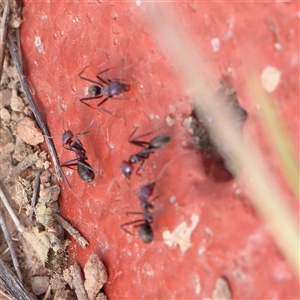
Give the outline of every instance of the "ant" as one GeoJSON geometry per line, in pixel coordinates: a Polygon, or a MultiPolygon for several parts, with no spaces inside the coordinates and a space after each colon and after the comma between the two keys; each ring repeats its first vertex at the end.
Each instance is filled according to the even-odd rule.
{"type": "Polygon", "coordinates": [[[160,178],[166,169],[173,161],[172,159],[164,166],[156,178],[150,183],[141,187],[141,188],[137,194],[138,199],[139,199],[142,210],[142,212],[126,212],[126,215],[134,214],[135,215],[142,215],[141,219],[131,221],[120,225],[121,229],[130,234],[133,234],[129,231],[125,227],[132,224],[137,224],[133,227],[139,227],[138,234],[141,240],[145,243],[149,243],[153,241],[153,231],[151,225],[153,222],[153,215],[156,213],[149,211],[153,209],[152,202],[159,196],[157,196],[150,201],[148,199],[152,196],[154,189],[156,181],[160,178]]]}
{"type": "MultiPolygon", "coordinates": [[[[143,215],[143,218],[125,223],[119,226],[124,230],[124,231],[130,234],[132,234],[130,231],[123,227],[133,224],[138,223],[140,223],[133,226],[135,227],[139,227],[138,234],[141,240],[145,243],[149,243],[153,241],[153,231],[151,227],[151,223],[153,223],[153,213],[148,210],[153,209],[153,205],[148,200],[149,198],[152,194],[154,189],[155,183],[156,182],[153,182],[149,184],[142,187],[138,193],[137,196],[139,198],[141,207],[142,207],[142,212],[126,212],[126,215],[133,214],[139,215],[143,215]]],[[[154,197],[154,199],[152,201],[156,199],[154,197]]]]}
{"type": "MultiPolygon", "coordinates": [[[[106,80],[99,76],[113,68],[108,68],[96,74],[96,76],[99,80],[99,82],[93,80],[82,76],[82,74],[87,67],[85,67],[78,76],[82,79],[92,83],[94,83],[94,85],[89,86],[88,91],[90,97],[81,98],[79,101],[92,108],[97,109],[86,102],[87,101],[100,98],[105,97],[104,99],[100,101],[97,105],[98,108],[110,98],[113,98],[114,96],[122,94],[130,90],[130,85],[124,83],[119,79],[108,79],[106,80]]],[[[105,109],[101,108],[103,110],[111,114],[110,112],[105,109]]],[[[116,68],[118,67],[113,67],[116,68]]]]}
{"type": "Polygon", "coordinates": [[[126,178],[130,179],[133,169],[133,164],[139,163],[139,166],[136,172],[137,175],[139,170],[140,170],[146,159],[148,159],[151,153],[154,153],[156,148],[161,148],[171,141],[171,137],[168,135],[164,134],[158,135],[152,139],[148,142],[139,140],[137,139],[146,136],[152,133],[152,132],[147,133],[139,136],[135,139],[131,139],[135,132],[136,132],[137,128],[136,128],[130,136],[128,141],[131,143],[144,148],[144,149],[137,153],[130,156],[128,160],[129,161],[122,161],[120,166],[122,171],[122,172],[126,178]]]}
{"type": "Polygon", "coordinates": [[[77,156],[77,158],[75,159],[70,160],[61,164],[61,166],[65,166],[67,167],[77,165],[77,172],[81,179],[86,182],[93,182],[95,174],[94,175],[95,172],[100,173],[94,169],[85,161],[89,159],[86,155],[86,151],[84,148],[82,143],[79,138],[82,135],[87,133],[89,132],[82,132],[78,134],[74,135],[72,131],[68,130],[63,133],[62,139],[63,147],[68,150],[73,151],[77,156]]]}

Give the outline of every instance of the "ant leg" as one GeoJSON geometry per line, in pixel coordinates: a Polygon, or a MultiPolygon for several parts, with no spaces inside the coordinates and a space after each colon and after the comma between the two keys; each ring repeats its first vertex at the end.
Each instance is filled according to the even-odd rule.
{"type": "Polygon", "coordinates": [[[74,159],[73,159],[65,162],[60,165],[61,167],[65,167],[78,166],[79,163],[80,165],[85,167],[90,170],[97,173],[98,174],[102,176],[104,176],[102,173],[97,170],[93,169],[88,163],[84,161],[85,162],[80,161],[78,158],[74,159]]]}
{"type": "MultiPolygon", "coordinates": [[[[83,98],[79,99],[81,103],[82,103],[88,106],[93,109],[100,110],[106,111],[105,112],[110,114],[112,115],[114,114],[109,111],[103,108],[100,108],[94,107],[84,101],[94,100],[92,99],[98,99],[104,96],[102,95],[100,96],[95,97],[91,97],[83,98]]],[[[103,103],[104,100],[99,103],[101,104],[98,104],[98,106],[103,103]]]]}
{"type": "MultiPolygon", "coordinates": [[[[69,182],[69,179],[68,181],[67,177],[61,167],[60,165],[60,167],[61,173],[63,177],[67,183],[68,187],[76,198],[80,200],[81,200],[77,194],[73,192],[71,185],[69,182]]],[[[65,166],[67,167],[71,168],[69,166],[65,166]]]]}
{"type": "Polygon", "coordinates": [[[97,103],[97,107],[101,106],[102,104],[106,102],[109,98],[112,98],[108,96],[98,104],[97,103]]]}
{"type": "Polygon", "coordinates": [[[78,158],[70,160],[69,160],[61,164],[61,167],[65,166],[67,167],[72,166],[76,166],[78,163],[78,158]]]}
{"type": "Polygon", "coordinates": [[[61,168],[61,173],[63,177],[67,183],[68,186],[71,190],[71,186],[63,170],[61,168]]]}
{"type": "Polygon", "coordinates": [[[157,196],[153,198],[150,200],[148,201],[151,203],[155,201],[156,199],[160,197],[160,195],[157,195],[157,196]]]}
{"type": "Polygon", "coordinates": [[[101,73],[102,74],[112,69],[115,69],[120,67],[120,64],[119,66],[113,67],[111,67],[97,73],[96,77],[100,78],[98,77],[101,73]]]}
{"type": "Polygon", "coordinates": [[[148,142],[143,141],[139,141],[138,138],[151,134],[152,132],[142,135],[138,136],[137,137],[133,139],[133,137],[135,133],[138,128],[137,126],[130,135],[128,139],[128,143],[129,142],[138,146],[145,148],[151,144],[148,142]]]}
{"type": "Polygon", "coordinates": [[[150,145],[150,143],[145,141],[133,140],[131,140],[127,141],[133,144],[141,147],[145,149],[150,145]]]}
{"type": "Polygon", "coordinates": [[[102,83],[103,84],[104,83],[106,85],[110,85],[108,84],[112,81],[108,79],[107,81],[102,78],[103,77],[98,76],[98,73],[96,76],[102,83]]]}
{"type": "Polygon", "coordinates": [[[141,162],[140,164],[140,161],[138,162],[139,166],[137,170],[136,169],[136,174],[140,176],[139,171],[142,167],[145,161],[145,160],[144,158],[141,162]]]}
{"type": "Polygon", "coordinates": [[[63,144],[63,148],[70,151],[73,151],[70,147],[68,144],[69,147],[66,147],[65,144],[63,144]]]}
{"type": "Polygon", "coordinates": [[[144,134],[140,135],[134,138],[137,139],[138,139],[149,135],[153,133],[155,131],[150,131],[152,132],[148,132],[144,134]]]}
{"type": "MultiPolygon", "coordinates": [[[[131,215],[129,214],[133,215],[131,214],[138,215],[144,215],[144,213],[142,212],[126,212],[125,215],[131,215]]],[[[132,221],[129,223],[134,222],[136,221],[132,221]]]]}
{"type": "Polygon", "coordinates": [[[116,116],[114,114],[103,108],[100,108],[101,105],[110,99],[112,99],[114,98],[109,96],[107,97],[103,100],[97,105],[98,109],[102,110],[110,114],[116,116]]]}
{"type": "Polygon", "coordinates": [[[81,165],[94,172],[95,172],[100,175],[104,177],[103,173],[102,175],[101,172],[92,168],[88,163],[84,161],[85,162],[79,161],[78,161],[76,165],[80,164],[81,165]]]}
{"type": "Polygon", "coordinates": [[[130,142],[133,136],[139,127],[136,127],[133,131],[128,138],[129,143],[130,142]]]}
{"type": "MultiPolygon", "coordinates": [[[[111,67],[99,72],[97,75],[103,74],[104,73],[112,69],[119,68],[121,67],[119,66],[121,66],[123,62],[121,64],[115,67],[111,67]]],[[[129,65],[124,68],[121,69],[124,70],[125,70],[131,67],[135,64],[141,61],[142,60],[144,59],[142,58],[139,59],[139,60],[129,65]]]]}
{"type": "Polygon", "coordinates": [[[101,95],[94,97],[89,97],[81,98],[79,99],[81,103],[82,103],[92,108],[95,108],[93,107],[89,104],[84,101],[87,101],[101,98],[102,97],[103,97],[102,93],[101,95]]]}
{"type": "MultiPolygon", "coordinates": [[[[78,143],[82,145],[81,141],[79,139],[82,135],[89,134],[91,133],[88,131],[84,131],[86,132],[81,132],[77,134],[74,135],[75,139],[77,142],[78,143]]],[[[90,126],[89,124],[88,126],[90,126]]]]}
{"type": "Polygon", "coordinates": [[[136,161],[136,162],[138,165],[138,167],[136,171],[136,174],[140,176],[139,172],[143,165],[146,159],[148,159],[151,153],[153,153],[155,152],[151,149],[147,149],[147,148],[145,149],[140,152],[139,153],[139,160],[136,161]]]}
{"type": "Polygon", "coordinates": [[[82,75],[86,68],[90,67],[88,66],[84,68],[78,75],[79,78],[95,84],[98,85],[100,85],[102,88],[103,86],[102,84],[98,82],[83,76],[82,75]]]}
{"type": "Polygon", "coordinates": [[[81,141],[79,139],[82,135],[86,134],[90,134],[90,131],[86,131],[94,122],[95,121],[93,118],[89,125],[86,126],[83,131],[80,132],[74,135],[75,140],[82,145],[81,141]]]}
{"type": "MultiPolygon", "coordinates": [[[[137,220],[131,221],[120,225],[120,228],[126,232],[132,235],[132,232],[131,232],[125,228],[123,227],[133,224],[140,222],[143,222],[144,225],[145,221],[144,219],[139,219],[137,220]]],[[[138,226],[137,224],[136,226],[138,226]]]]}
{"type": "MultiPolygon", "coordinates": [[[[108,68],[103,71],[100,71],[97,75],[103,74],[104,73],[110,70],[111,69],[120,68],[120,67],[124,61],[121,63],[121,64],[115,67],[108,68]]],[[[142,60],[144,59],[142,58],[139,59],[139,60],[129,65],[124,68],[121,69],[124,70],[125,70],[131,67],[135,64],[141,61],[142,60]]]]}
{"type": "Polygon", "coordinates": [[[130,136],[128,141],[131,143],[135,144],[139,146],[143,147],[142,144],[145,145],[149,146],[150,144],[150,142],[148,142],[137,140],[139,139],[149,135],[153,133],[155,131],[148,132],[144,134],[138,136],[133,139],[132,138],[137,129],[137,127],[130,136]]]}
{"type": "Polygon", "coordinates": [[[115,116],[114,114],[109,111],[105,109],[100,107],[101,105],[111,98],[113,97],[109,97],[109,96],[107,97],[103,100],[97,105],[97,108],[91,107],[94,109],[102,110],[114,116],[115,116]]]}

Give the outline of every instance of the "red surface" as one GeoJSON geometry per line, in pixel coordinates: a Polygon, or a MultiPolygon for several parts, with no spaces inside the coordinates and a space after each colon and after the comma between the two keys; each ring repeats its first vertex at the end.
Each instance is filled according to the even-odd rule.
{"type": "MultiPolygon", "coordinates": [[[[189,91],[182,88],[172,67],[172,62],[166,59],[161,52],[143,19],[144,4],[112,2],[66,3],[56,2],[51,4],[43,2],[25,1],[22,29],[22,44],[28,81],[35,93],[35,98],[50,129],[62,162],[74,157],[61,148],[62,118],[65,128],[77,133],[85,129],[90,124],[91,135],[81,137],[89,158],[88,162],[97,170],[103,169],[104,177],[97,175],[94,185],[83,183],[75,171],[68,177],[74,192],[79,198],[74,197],[64,182],[61,200],[61,214],[78,228],[90,242],[90,246],[85,250],[73,241],[70,250],[81,264],[85,263],[91,253],[97,253],[107,266],[110,278],[104,289],[109,299],[131,298],[190,298],[211,298],[216,280],[221,276],[228,278],[234,299],[299,299],[299,283],[277,248],[264,225],[255,214],[245,194],[234,180],[226,182],[216,182],[208,178],[203,168],[200,154],[191,144],[189,133],[181,123],[190,114],[189,91]],[[79,102],[79,98],[84,97],[88,83],[79,79],[77,75],[84,67],[91,65],[85,71],[86,76],[91,77],[101,69],[118,66],[123,61],[123,67],[109,71],[108,77],[123,77],[131,86],[131,90],[123,100],[109,100],[104,107],[119,117],[114,117],[108,114],[90,109],[79,102]],[[164,210],[163,214],[155,215],[153,226],[155,240],[150,244],[143,244],[138,237],[129,235],[122,231],[119,225],[132,219],[123,214],[127,211],[140,211],[136,193],[138,188],[154,179],[166,163],[173,159],[172,163],[157,182],[154,194],[160,196],[155,202],[155,210],[164,210]],[[129,184],[122,176],[119,167],[121,161],[140,149],[127,143],[127,138],[137,124],[141,133],[154,129],[172,135],[172,142],[146,162],[141,177],[133,176],[129,184]],[[191,237],[193,245],[183,254],[179,248],[170,248],[162,241],[162,231],[172,230],[184,220],[190,225],[190,217],[194,212],[201,218],[191,237]],[[176,118],[176,124],[171,128],[164,122],[168,114],[176,118]],[[33,41],[40,36],[42,46],[36,47],[33,41]],[[197,295],[197,282],[198,278],[202,290],[197,295]],[[174,195],[177,200],[172,204],[170,199],[174,195]],[[199,249],[205,251],[199,255],[199,249]]],[[[204,54],[207,66],[213,70],[215,86],[219,88],[218,81],[232,69],[230,76],[241,104],[249,114],[244,130],[257,131],[257,111],[247,92],[243,70],[244,64],[252,57],[260,73],[266,65],[276,66],[282,73],[281,83],[273,94],[277,107],[281,110],[298,152],[299,148],[299,28],[298,3],[256,3],[210,3],[177,4],[179,20],[204,54]],[[220,38],[220,52],[213,52],[211,42],[212,38],[220,38]],[[283,48],[279,51],[274,48],[274,42],[279,42],[283,48]],[[270,24],[274,25],[275,31],[270,30],[270,24]]],[[[267,155],[266,160],[271,166],[277,164],[267,155]]],[[[297,202],[290,196],[291,203],[297,209],[297,202]]],[[[264,144],[264,137],[260,134],[260,143],[264,144]]]]}

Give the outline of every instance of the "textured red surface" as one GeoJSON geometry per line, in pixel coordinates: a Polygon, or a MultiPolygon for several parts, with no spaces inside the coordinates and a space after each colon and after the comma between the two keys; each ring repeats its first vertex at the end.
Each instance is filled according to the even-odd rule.
{"type": "MultiPolygon", "coordinates": [[[[228,278],[234,299],[299,299],[298,282],[274,243],[265,226],[255,214],[245,194],[234,180],[223,182],[216,182],[207,177],[203,168],[200,154],[192,145],[189,134],[182,122],[190,113],[189,91],[182,88],[172,67],[172,62],[164,57],[144,20],[144,3],[102,2],[92,1],[82,3],[25,1],[21,35],[27,77],[41,112],[50,129],[62,162],[74,157],[61,148],[61,135],[63,127],[77,133],[88,127],[92,134],[81,137],[89,158],[88,162],[96,169],[104,171],[105,177],[97,176],[94,184],[82,183],[75,170],[68,178],[78,199],[71,193],[66,184],[62,183],[61,214],[83,233],[90,242],[90,246],[84,250],[73,241],[69,250],[76,258],[80,264],[84,264],[91,253],[97,253],[107,266],[110,278],[104,289],[109,299],[132,298],[159,298],[172,299],[211,298],[217,277],[228,278]],[[153,224],[154,240],[151,244],[143,244],[137,236],[128,235],[120,229],[120,224],[130,221],[132,217],[123,215],[127,211],[140,211],[136,193],[138,188],[154,179],[166,163],[174,160],[157,182],[154,195],[161,195],[155,202],[155,209],[165,213],[155,215],[153,224]],[[105,76],[113,78],[123,77],[131,86],[131,90],[123,100],[110,100],[103,106],[117,116],[90,109],[79,102],[79,98],[84,97],[88,83],[78,78],[78,74],[86,65],[85,75],[91,78],[101,69],[118,66],[122,63],[121,67],[110,71],[105,76]],[[155,128],[172,136],[172,142],[146,162],[141,177],[133,176],[129,184],[122,175],[119,168],[120,162],[139,149],[126,141],[136,124],[141,134],[155,128]],[[200,220],[191,237],[192,246],[184,253],[177,247],[170,248],[163,241],[161,232],[173,229],[185,220],[190,226],[192,213],[198,215],[200,220]],[[169,128],[164,119],[169,115],[176,119],[175,125],[169,128]]],[[[257,130],[255,107],[247,92],[242,64],[252,58],[260,73],[267,65],[276,66],[282,73],[281,82],[273,95],[299,151],[299,20],[297,3],[257,3],[206,3],[176,4],[179,20],[204,54],[207,66],[213,70],[216,90],[222,75],[229,75],[237,92],[241,105],[250,113],[244,130],[257,130]],[[211,42],[213,38],[220,38],[220,50],[214,53],[211,42]],[[273,45],[278,42],[282,49],[277,51],[273,45]]],[[[270,166],[277,164],[268,157],[270,166]]],[[[290,195],[291,202],[297,209],[297,205],[290,195]]]]}

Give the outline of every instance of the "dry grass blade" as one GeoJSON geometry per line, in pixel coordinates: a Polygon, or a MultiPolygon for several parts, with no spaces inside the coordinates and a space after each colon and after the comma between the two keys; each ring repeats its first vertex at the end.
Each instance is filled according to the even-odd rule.
{"type": "Polygon", "coordinates": [[[9,248],[13,263],[15,270],[20,281],[22,282],[22,276],[20,272],[19,265],[13,243],[11,238],[7,227],[1,210],[0,211],[0,225],[4,234],[7,244],[9,248]]]}
{"type": "Polygon", "coordinates": [[[3,65],[6,49],[8,33],[9,27],[8,27],[10,12],[10,7],[9,2],[11,1],[6,0],[4,4],[4,8],[1,22],[0,27],[1,32],[0,35],[0,80],[2,76],[3,65]]]}
{"type": "Polygon", "coordinates": [[[186,32],[178,24],[178,18],[171,4],[167,3],[147,3],[147,16],[149,25],[153,28],[155,34],[162,45],[166,47],[166,55],[171,54],[172,60],[176,62],[182,82],[186,83],[189,90],[193,91],[193,104],[198,111],[205,115],[210,116],[213,121],[209,129],[212,134],[226,146],[223,153],[230,164],[233,171],[242,167],[244,175],[239,178],[245,187],[254,207],[260,215],[267,223],[274,238],[287,260],[293,268],[296,273],[299,277],[299,239],[297,223],[292,213],[286,203],[284,193],[279,188],[272,175],[269,171],[254,141],[249,138],[250,143],[246,144],[242,142],[234,127],[230,123],[231,117],[223,107],[217,106],[218,99],[212,96],[213,92],[207,79],[208,77],[204,72],[205,68],[198,51],[187,37],[186,32]]]}
{"type": "Polygon", "coordinates": [[[299,165],[295,158],[295,153],[293,153],[293,146],[291,141],[290,136],[286,128],[284,123],[276,117],[276,111],[274,106],[271,100],[269,95],[260,88],[260,83],[258,79],[259,78],[258,74],[253,73],[248,82],[249,88],[253,95],[252,97],[260,107],[258,111],[262,120],[262,124],[265,130],[270,138],[273,148],[276,152],[278,159],[281,164],[284,174],[291,188],[300,202],[299,195],[299,165]]]}
{"type": "Polygon", "coordinates": [[[20,221],[11,207],[7,198],[3,191],[3,190],[0,186],[0,197],[2,200],[2,201],[10,215],[16,226],[17,230],[21,233],[25,230],[25,228],[20,222],[20,221]]]}

